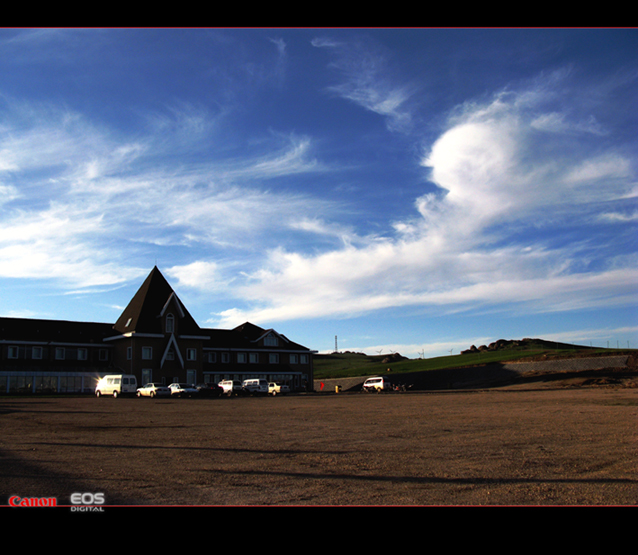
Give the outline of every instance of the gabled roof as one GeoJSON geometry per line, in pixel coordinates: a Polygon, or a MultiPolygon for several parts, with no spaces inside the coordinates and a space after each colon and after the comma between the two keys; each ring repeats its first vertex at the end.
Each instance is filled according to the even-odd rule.
{"type": "MultiPolygon", "coordinates": [[[[296,350],[310,350],[307,348],[291,341],[284,335],[279,333],[273,329],[265,329],[246,321],[245,323],[231,330],[233,334],[242,339],[244,344],[250,346],[250,345],[258,342],[266,336],[272,334],[285,341],[285,349],[296,350]]],[[[284,345],[279,345],[279,348],[284,347],[284,345]]]]}
{"type": "Polygon", "coordinates": [[[245,323],[238,326],[232,330],[250,341],[255,341],[264,335],[266,330],[249,322],[245,322],[245,323]]]}
{"type": "Polygon", "coordinates": [[[200,328],[181,302],[172,288],[156,266],[155,266],[122,313],[112,328],[121,334],[134,332],[139,333],[163,333],[162,325],[160,317],[164,314],[170,302],[174,301],[178,307],[176,316],[179,320],[180,334],[196,334],[200,332],[200,328]]]}

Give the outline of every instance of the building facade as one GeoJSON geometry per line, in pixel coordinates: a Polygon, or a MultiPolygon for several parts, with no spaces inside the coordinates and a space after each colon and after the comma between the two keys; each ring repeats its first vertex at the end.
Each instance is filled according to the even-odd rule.
{"type": "Polygon", "coordinates": [[[98,379],[107,374],[125,373],[135,375],[139,383],[157,382],[167,384],[174,382],[192,383],[217,383],[223,379],[244,379],[256,377],[287,384],[294,391],[311,390],[313,382],[313,351],[292,341],[272,329],[265,329],[247,322],[231,330],[200,328],[159,270],[155,267],[114,324],[9,318],[0,318],[0,393],[43,392],[92,392],[98,379]]]}

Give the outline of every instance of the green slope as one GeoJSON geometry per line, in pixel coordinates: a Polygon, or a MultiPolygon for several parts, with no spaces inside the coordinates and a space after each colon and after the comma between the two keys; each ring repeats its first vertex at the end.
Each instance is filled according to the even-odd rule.
{"type": "Polygon", "coordinates": [[[383,374],[390,368],[393,374],[415,372],[480,365],[489,363],[510,361],[526,359],[582,356],[591,356],[629,352],[633,350],[602,349],[547,341],[540,339],[527,339],[518,341],[508,341],[500,340],[493,350],[424,359],[406,359],[383,362],[389,355],[368,355],[361,353],[338,353],[314,356],[314,369],[315,379],[339,378],[383,374]]]}

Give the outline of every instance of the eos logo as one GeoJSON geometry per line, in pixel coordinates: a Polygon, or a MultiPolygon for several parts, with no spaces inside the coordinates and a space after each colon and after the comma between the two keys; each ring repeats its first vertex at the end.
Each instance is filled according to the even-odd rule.
{"type": "Polygon", "coordinates": [[[104,493],[73,493],[71,496],[71,500],[72,504],[77,505],[101,505],[105,503],[105,498],[104,493]]]}

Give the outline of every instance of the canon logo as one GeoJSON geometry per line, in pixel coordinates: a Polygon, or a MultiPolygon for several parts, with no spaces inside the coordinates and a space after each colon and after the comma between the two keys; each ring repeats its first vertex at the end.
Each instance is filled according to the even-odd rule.
{"type": "Polygon", "coordinates": [[[57,498],[22,498],[19,496],[13,496],[9,498],[9,505],[13,507],[57,507],[57,498]]]}

